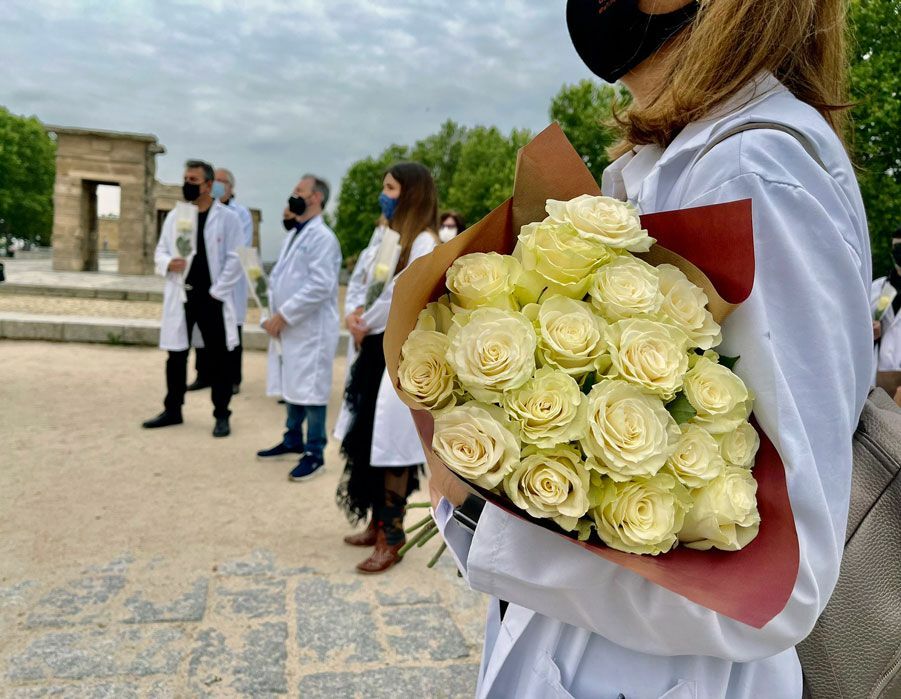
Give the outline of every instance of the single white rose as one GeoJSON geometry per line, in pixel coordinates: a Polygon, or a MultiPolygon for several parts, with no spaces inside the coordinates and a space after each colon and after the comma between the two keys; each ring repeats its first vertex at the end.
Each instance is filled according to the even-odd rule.
{"type": "Polygon", "coordinates": [[[468,481],[486,489],[492,489],[498,486],[506,475],[519,463],[520,451],[520,442],[504,412],[495,406],[471,402],[464,405],[455,407],[436,417],[432,446],[435,453],[450,469],[468,481]]]}
{"type": "Polygon", "coordinates": [[[681,425],[682,435],[674,451],[666,462],[666,466],[681,483],[689,488],[697,488],[705,485],[722,474],[726,465],[719,451],[719,446],[716,440],[708,433],[696,425],[688,424],[681,425]]]}
{"type": "Polygon", "coordinates": [[[698,413],[692,421],[713,434],[721,434],[734,429],[747,419],[750,414],[753,400],[747,388],[741,379],[728,368],[702,356],[684,377],[684,394],[698,413]]]}
{"type": "Polygon", "coordinates": [[[686,513],[691,505],[691,498],[687,490],[671,474],[662,473],[650,478],[619,482],[606,478],[602,480],[599,504],[591,509],[597,532],[602,541],[611,548],[631,553],[657,555],[671,550],[677,543],[677,534],[682,527],[686,513]]]}
{"type": "Polygon", "coordinates": [[[587,402],[578,385],[572,377],[549,366],[536,370],[534,377],[520,388],[507,392],[504,396],[504,406],[513,421],[519,424],[522,442],[547,449],[559,444],[577,440],[585,436],[587,430],[586,419],[587,402]]]}
{"type": "Polygon", "coordinates": [[[610,364],[606,341],[606,322],[594,313],[588,304],[561,296],[551,296],[539,304],[530,304],[523,309],[523,314],[535,324],[538,335],[538,356],[541,364],[559,369],[580,381],[591,372],[604,372],[610,364]]]}
{"type": "Polygon", "coordinates": [[[688,339],[678,328],[667,324],[645,319],[625,319],[612,324],[608,329],[607,339],[613,370],[616,376],[659,396],[667,402],[682,388],[684,374],[688,369],[688,339]]]}
{"type": "Polygon", "coordinates": [[[491,308],[482,308],[471,312],[465,320],[465,325],[452,324],[448,334],[450,342],[447,358],[463,386],[475,399],[486,402],[500,402],[504,391],[520,388],[532,375],[535,368],[535,354],[537,339],[532,324],[521,313],[491,308]]]}
{"type": "Polygon", "coordinates": [[[633,385],[623,381],[606,379],[595,384],[588,396],[588,434],[581,441],[582,448],[596,463],[597,470],[615,480],[624,481],[639,477],[651,477],[661,469],[675,448],[681,435],[680,428],[659,398],[648,394],[633,385]]]}
{"type": "Polygon", "coordinates": [[[452,310],[472,310],[482,307],[493,307],[512,310],[518,310],[518,305],[514,298],[515,287],[522,270],[518,261],[511,256],[501,255],[495,252],[469,254],[456,259],[446,273],[446,286],[451,295],[452,310]]]}
{"type": "Polygon", "coordinates": [[[590,282],[591,273],[617,255],[616,251],[598,242],[583,238],[569,223],[543,222],[524,225],[518,238],[518,242],[513,254],[520,262],[524,271],[518,280],[517,295],[522,304],[533,303],[546,296],[558,294],[576,299],[583,298],[590,282]]]}
{"type": "Polygon", "coordinates": [[[693,491],[692,495],[694,503],[679,533],[679,538],[687,547],[700,550],[717,549],[735,551],[743,548],[758,535],[760,520],[756,499],[757,483],[749,469],[733,466],[727,466],[723,474],[702,488],[693,491]]]}
{"type": "Polygon", "coordinates": [[[582,460],[581,452],[576,448],[568,445],[560,445],[549,449],[540,449],[532,445],[523,449],[521,461],[503,481],[504,491],[516,507],[537,518],[550,518],[566,531],[575,531],[579,519],[588,511],[589,472],[582,460]]]}
{"type": "Polygon", "coordinates": [[[639,214],[632,204],[604,196],[582,195],[568,201],[547,200],[546,207],[550,219],[556,222],[566,222],[572,224],[581,235],[589,239],[617,249],[628,250],[632,252],[647,252],[655,241],[641,225],[639,214]]]}
{"type": "Polygon", "coordinates": [[[706,350],[716,346],[722,341],[721,329],[707,308],[708,299],[704,291],[691,282],[679,269],[672,265],[664,264],[657,267],[660,289],[663,295],[663,301],[659,312],[667,319],[678,326],[690,338],[691,346],[706,350]]]}
{"type": "Polygon", "coordinates": [[[447,334],[452,324],[453,318],[453,313],[450,308],[446,297],[442,297],[439,301],[430,303],[419,314],[417,319],[416,330],[435,331],[445,334],[447,334]]]}
{"type": "Polygon", "coordinates": [[[643,261],[630,255],[622,255],[599,268],[590,281],[588,292],[591,296],[592,304],[608,319],[612,321],[637,316],[648,316],[658,313],[665,298],[659,289],[659,278],[656,268],[643,261]]]}
{"type": "Polygon", "coordinates": [[[401,359],[398,368],[398,378],[401,389],[426,409],[432,411],[444,410],[454,404],[454,374],[446,359],[448,344],[448,337],[440,332],[415,330],[410,333],[402,348],[401,359]]]}
{"type": "Polygon", "coordinates": [[[760,437],[754,427],[747,422],[743,422],[738,427],[717,436],[721,456],[729,464],[740,467],[749,468],[753,467],[756,455],[760,445],[760,437]]]}

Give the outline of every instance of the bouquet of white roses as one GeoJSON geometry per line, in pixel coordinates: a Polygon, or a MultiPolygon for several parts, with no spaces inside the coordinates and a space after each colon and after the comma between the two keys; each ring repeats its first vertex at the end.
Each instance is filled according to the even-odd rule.
{"type": "MultiPolygon", "coordinates": [[[[782,461],[773,443],[749,421],[753,396],[731,367],[734,361],[715,352],[721,333],[719,324],[751,294],[755,273],[753,222],[750,199],[638,216],[627,204],[602,197],[590,172],[557,125],[551,125],[518,152],[512,196],[462,234],[415,261],[398,277],[384,342],[387,373],[412,414],[430,470],[430,487],[457,505],[473,494],[606,560],[716,612],[760,629],[781,611],[792,593],[799,569],[799,544],[782,461]]],[[[779,426],[770,410],[765,416],[771,429],[779,426]]]]}
{"type": "Polygon", "coordinates": [[[425,309],[403,346],[398,371],[399,388],[435,418],[432,450],[450,469],[473,485],[501,496],[531,518],[548,520],[586,540],[594,531],[605,545],[624,552],[657,555],[681,544],[698,549],[740,550],[756,536],[760,522],[752,467],[760,439],[748,421],[753,397],[727,360],[712,350],[721,340],[720,327],[707,307],[707,294],[673,264],[652,265],[635,254],[648,253],[654,243],[631,205],[606,197],[583,195],[568,201],[547,200],[545,220],[522,226],[513,254],[473,253],[457,258],[446,272],[446,295],[425,309]]]}

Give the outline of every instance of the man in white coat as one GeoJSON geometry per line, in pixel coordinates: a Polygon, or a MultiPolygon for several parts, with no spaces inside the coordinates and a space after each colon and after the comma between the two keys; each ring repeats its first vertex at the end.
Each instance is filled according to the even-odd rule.
{"type": "MultiPolygon", "coordinates": [[[[233,173],[225,168],[216,168],[212,191],[212,197],[238,214],[241,225],[241,234],[240,246],[249,247],[253,246],[253,220],[249,209],[236,201],[234,194],[235,179],[233,173]]],[[[239,393],[242,380],[243,326],[246,316],[248,301],[248,289],[245,276],[243,274],[234,288],[234,303],[239,343],[229,354],[229,365],[232,372],[232,394],[239,393]]],[[[197,375],[195,381],[187,387],[188,391],[199,390],[210,386],[204,346],[195,347],[197,375]]]]}
{"type": "Polygon", "coordinates": [[[313,175],[304,175],[295,187],[288,204],[295,223],[287,235],[270,276],[270,306],[274,315],[262,325],[270,337],[267,395],[284,397],[287,409],[286,431],[281,442],[273,448],[258,452],[257,456],[263,460],[300,457],[298,464],[289,474],[290,480],[303,481],[320,472],[324,464],[324,450],[327,442],[326,425],[326,409],[331,390],[332,368],[339,337],[338,284],[342,255],[335,233],[323,221],[322,212],[329,195],[328,183],[313,175]],[[306,421],[306,438],[301,428],[306,421]]]}
{"type": "MultiPolygon", "coordinates": [[[[892,234],[891,248],[894,267],[889,276],[876,278],[871,285],[871,310],[873,315],[874,349],[877,373],[901,371],[901,259],[901,228],[892,234]]],[[[892,393],[895,400],[901,406],[901,386],[896,386],[892,393]]],[[[877,383],[888,390],[896,382],[882,380],[877,383]]]]}
{"type": "Polygon", "coordinates": [[[156,272],[166,278],[160,334],[160,347],[169,351],[166,368],[167,392],[162,413],[142,424],[146,428],[156,428],[183,423],[182,408],[186,386],[188,352],[193,329],[198,326],[204,341],[209,365],[215,423],[212,435],[222,438],[230,433],[229,404],[232,393],[231,375],[228,365],[228,352],[238,344],[233,294],[242,272],[237,251],[241,241],[241,225],[237,214],[211,197],[214,174],[212,167],[204,161],[188,160],[185,166],[183,189],[184,200],[195,203],[198,209],[196,249],[185,260],[174,247],[175,209],[165,219],[155,254],[156,272]]]}

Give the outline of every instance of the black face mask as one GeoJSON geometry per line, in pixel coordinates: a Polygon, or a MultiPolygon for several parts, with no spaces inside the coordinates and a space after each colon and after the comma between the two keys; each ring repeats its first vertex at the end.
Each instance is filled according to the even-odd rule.
{"type": "Polygon", "coordinates": [[[297,216],[301,216],[305,213],[307,206],[304,199],[296,196],[291,196],[288,200],[288,206],[290,211],[297,216]]]}
{"type": "Polygon", "coordinates": [[[283,219],[283,226],[286,231],[290,231],[295,228],[296,224],[296,220],[292,218],[283,219]]]}
{"type": "Polygon", "coordinates": [[[183,197],[185,201],[192,202],[196,200],[200,195],[200,185],[195,183],[184,182],[182,188],[183,197]]]}
{"type": "Polygon", "coordinates": [[[633,69],[658,50],[672,37],[691,22],[699,8],[699,0],[694,0],[687,5],[672,12],[660,14],[648,14],[638,10],[638,0],[568,0],[566,12],[568,29],[572,43],[581,59],[592,72],[607,82],[612,83],[633,69]]]}

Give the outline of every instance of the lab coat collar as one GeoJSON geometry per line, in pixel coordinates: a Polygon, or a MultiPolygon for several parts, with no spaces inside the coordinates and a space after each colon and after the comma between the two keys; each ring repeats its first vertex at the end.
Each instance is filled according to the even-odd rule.
{"type": "Polygon", "coordinates": [[[688,153],[699,150],[722,130],[735,125],[742,120],[731,118],[751,108],[765,99],[786,89],[770,72],[762,72],[750,83],[740,90],[704,119],[688,124],[674,139],[665,150],[656,145],[639,145],[616,160],[603,172],[602,187],[605,194],[623,200],[638,202],[642,187],[648,178],[656,176],[658,169],[688,153]]]}

